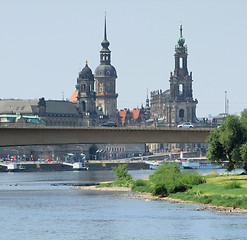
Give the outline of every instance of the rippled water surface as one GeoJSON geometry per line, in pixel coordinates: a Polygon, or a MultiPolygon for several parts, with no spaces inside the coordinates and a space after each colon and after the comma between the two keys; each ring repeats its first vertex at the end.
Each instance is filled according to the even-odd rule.
{"type": "MultiPolygon", "coordinates": [[[[66,184],[78,184],[114,180],[111,171],[89,171],[87,172],[55,172],[33,173],[0,173],[0,239],[14,240],[19,239],[31,240],[46,239],[53,240],[104,239],[220,239],[247,239],[247,215],[243,214],[216,213],[209,210],[203,211],[196,211],[203,206],[192,204],[187,204],[140,200],[130,198],[131,193],[115,192],[102,192],[76,190],[66,184]]],[[[135,178],[146,178],[151,172],[147,170],[142,170],[138,171],[129,171],[135,178]]]]}

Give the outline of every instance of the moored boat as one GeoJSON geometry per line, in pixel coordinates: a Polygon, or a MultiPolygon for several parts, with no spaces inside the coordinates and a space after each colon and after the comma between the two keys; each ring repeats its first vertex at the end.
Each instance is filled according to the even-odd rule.
{"type": "Polygon", "coordinates": [[[216,165],[212,164],[205,160],[198,161],[190,159],[184,159],[186,160],[182,160],[182,168],[185,169],[218,169],[222,167],[220,165],[216,165]]]}

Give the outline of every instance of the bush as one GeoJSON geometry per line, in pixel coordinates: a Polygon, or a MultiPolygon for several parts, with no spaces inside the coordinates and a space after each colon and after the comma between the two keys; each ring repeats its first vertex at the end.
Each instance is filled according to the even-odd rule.
{"type": "Polygon", "coordinates": [[[122,164],[114,167],[112,167],[112,170],[115,176],[117,182],[118,181],[127,181],[132,179],[131,175],[129,173],[128,175],[127,164],[122,164]]]}
{"type": "Polygon", "coordinates": [[[133,183],[133,187],[144,186],[148,185],[148,184],[147,180],[137,179],[139,180],[135,180],[133,183]]]}
{"type": "Polygon", "coordinates": [[[192,173],[188,172],[187,173],[183,173],[181,176],[181,180],[187,188],[192,188],[192,186],[202,184],[204,181],[203,177],[196,172],[192,173]]]}
{"type": "Polygon", "coordinates": [[[197,185],[203,183],[203,177],[196,173],[181,173],[180,169],[177,164],[172,163],[172,164],[165,162],[163,162],[161,166],[156,170],[154,174],[149,177],[150,181],[153,185],[152,194],[155,195],[165,196],[170,194],[173,193],[179,192],[183,192],[190,188],[194,185],[197,185]]]}
{"type": "Polygon", "coordinates": [[[137,179],[139,180],[133,180],[132,187],[132,191],[143,192],[151,192],[152,190],[152,188],[149,181],[147,180],[137,179]]]}
{"type": "Polygon", "coordinates": [[[156,183],[152,189],[152,195],[159,196],[167,196],[167,189],[165,185],[166,184],[161,184],[157,183],[157,185],[156,183]]]}
{"type": "Polygon", "coordinates": [[[225,188],[228,189],[242,188],[241,187],[241,183],[236,181],[231,181],[233,182],[228,182],[230,183],[225,184],[225,188]]]}

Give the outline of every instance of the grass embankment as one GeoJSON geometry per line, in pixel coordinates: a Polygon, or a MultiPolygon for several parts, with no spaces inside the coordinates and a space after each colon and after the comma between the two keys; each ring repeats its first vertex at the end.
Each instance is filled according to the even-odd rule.
{"type": "Polygon", "coordinates": [[[194,186],[186,192],[181,192],[173,193],[168,196],[175,199],[180,199],[186,201],[191,201],[199,203],[208,204],[218,206],[238,208],[247,209],[247,175],[231,174],[227,175],[209,175],[205,176],[206,183],[194,186]]]}
{"type": "Polygon", "coordinates": [[[230,207],[237,208],[247,209],[247,175],[232,174],[226,175],[211,175],[203,176],[196,173],[184,173],[174,164],[163,163],[149,178],[148,180],[132,180],[130,175],[127,172],[127,167],[123,165],[116,167],[113,171],[116,177],[116,182],[101,184],[97,187],[128,187],[135,192],[143,192],[150,193],[154,196],[167,197],[174,199],[179,199],[185,201],[191,201],[197,203],[210,204],[216,206],[230,207]]]}

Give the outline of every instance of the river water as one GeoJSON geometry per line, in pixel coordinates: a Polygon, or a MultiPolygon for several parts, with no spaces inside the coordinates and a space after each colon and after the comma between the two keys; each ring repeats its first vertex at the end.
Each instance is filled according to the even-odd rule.
{"type": "MultiPolygon", "coordinates": [[[[88,171],[86,172],[60,172],[0,173],[0,240],[37,240],[41,239],[58,240],[103,239],[138,239],[151,240],[162,239],[228,239],[247,239],[247,215],[232,213],[217,213],[210,210],[196,211],[204,206],[193,204],[172,203],[159,201],[148,201],[129,198],[132,193],[75,190],[69,185],[113,180],[112,171],[88,171]]],[[[152,172],[149,170],[141,170],[137,171],[129,171],[134,178],[146,178],[152,172]]]]}

